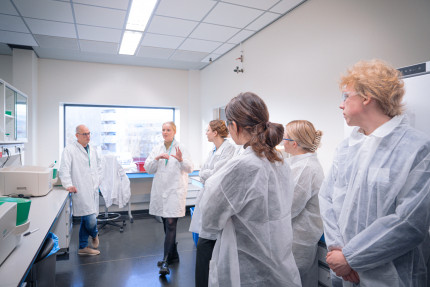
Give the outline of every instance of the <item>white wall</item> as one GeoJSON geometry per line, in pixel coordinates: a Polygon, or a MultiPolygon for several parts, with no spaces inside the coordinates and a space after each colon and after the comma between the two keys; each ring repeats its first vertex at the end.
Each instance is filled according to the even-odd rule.
{"type": "Polygon", "coordinates": [[[12,56],[6,55],[0,55],[0,78],[9,83],[12,84],[12,56]]]}
{"type": "MultiPolygon", "coordinates": [[[[39,73],[38,129],[37,145],[39,146],[37,165],[48,165],[55,160],[59,159],[60,146],[59,142],[60,134],[59,106],[61,103],[96,104],[117,105],[163,106],[176,107],[180,109],[181,121],[180,129],[192,134],[193,124],[189,122],[187,116],[190,111],[188,97],[188,72],[186,71],[139,67],[66,61],[39,59],[39,73]]],[[[187,136],[180,139],[186,145],[190,143],[187,136]]]]}
{"type": "Polygon", "coordinates": [[[340,103],[340,93],[338,87],[339,77],[347,68],[360,59],[382,58],[396,67],[402,67],[430,60],[430,1],[426,0],[364,0],[358,1],[346,0],[309,0],[241,45],[244,52],[244,74],[237,74],[232,71],[239,63],[235,59],[240,56],[240,48],[235,49],[206,68],[201,73],[202,115],[203,127],[212,119],[212,109],[227,104],[230,99],[243,91],[253,91],[264,99],[269,109],[271,121],[285,124],[292,120],[305,119],[313,122],[316,127],[324,132],[319,157],[326,171],[330,167],[335,147],[343,138],[343,116],[338,107],[340,103]]]}

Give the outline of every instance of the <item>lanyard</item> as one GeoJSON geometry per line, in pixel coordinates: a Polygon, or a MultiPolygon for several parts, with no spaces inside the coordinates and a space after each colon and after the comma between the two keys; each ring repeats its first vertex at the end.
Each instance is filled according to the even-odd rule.
{"type": "MultiPolygon", "coordinates": [[[[173,139],[171,144],[169,150],[168,154],[170,158],[170,156],[171,150],[173,145],[174,139],[173,139]]],[[[168,159],[165,159],[165,167],[167,165],[168,161],[168,159]]]]}

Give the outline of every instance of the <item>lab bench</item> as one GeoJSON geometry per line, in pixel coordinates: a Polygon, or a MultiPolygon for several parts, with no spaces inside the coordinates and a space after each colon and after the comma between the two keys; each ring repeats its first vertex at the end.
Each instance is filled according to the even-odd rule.
{"type": "Polygon", "coordinates": [[[30,210],[28,218],[30,222],[29,231],[37,229],[37,231],[27,236],[23,236],[18,245],[0,267],[0,286],[21,286],[26,278],[46,239],[49,232],[54,230],[60,218],[64,215],[63,211],[66,205],[69,201],[69,192],[60,187],[54,187],[46,196],[38,197],[32,197],[30,210]]]}

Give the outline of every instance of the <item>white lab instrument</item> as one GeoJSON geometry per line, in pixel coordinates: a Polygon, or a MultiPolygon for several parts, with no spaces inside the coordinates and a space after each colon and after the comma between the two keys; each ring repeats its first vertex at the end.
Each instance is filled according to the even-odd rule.
{"type": "Polygon", "coordinates": [[[47,167],[35,166],[14,166],[12,167],[6,167],[0,170],[0,195],[13,195],[34,196],[45,196],[52,188],[52,169],[47,167]]]}
{"type": "Polygon", "coordinates": [[[22,225],[16,226],[17,218],[17,203],[13,202],[0,202],[0,259],[0,266],[15,248],[19,243],[21,238],[21,234],[27,230],[30,224],[30,221],[28,221],[22,225]]]}

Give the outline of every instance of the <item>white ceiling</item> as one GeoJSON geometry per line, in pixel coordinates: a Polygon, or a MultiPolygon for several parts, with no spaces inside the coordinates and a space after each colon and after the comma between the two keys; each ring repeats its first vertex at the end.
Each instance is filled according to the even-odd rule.
{"type": "Polygon", "coordinates": [[[12,55],[11,45],[31,46],[39,58],[44,58],[133,65],[192,70],[201,69],[230,50],[306,0],[159,0],[135,55],[131,56],[118,54],[120,41],[124,33],[131,0],[0,0],[0,54],[12,55]]]}

